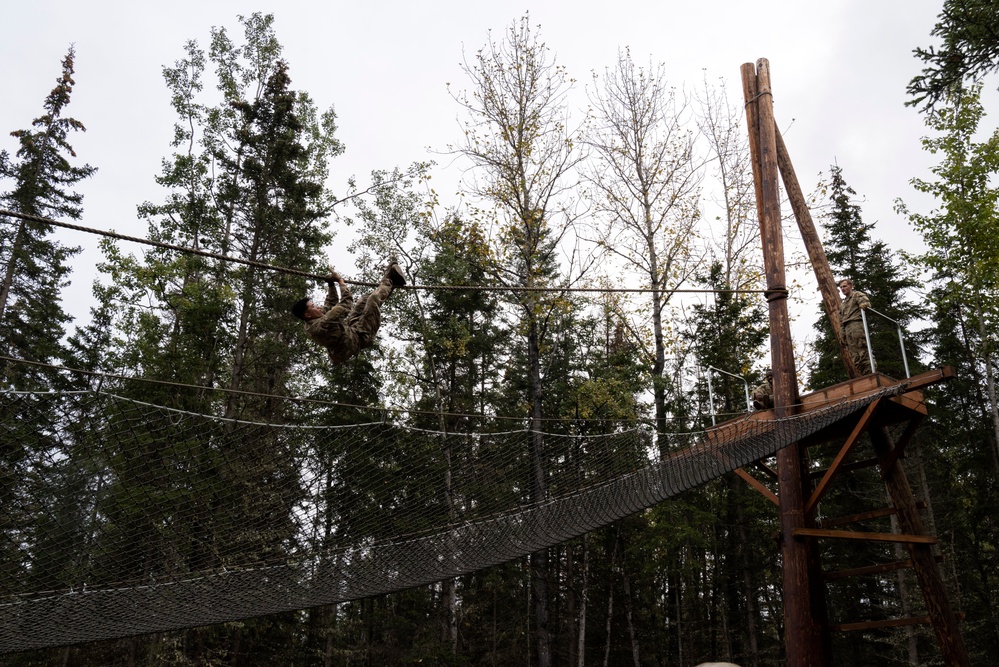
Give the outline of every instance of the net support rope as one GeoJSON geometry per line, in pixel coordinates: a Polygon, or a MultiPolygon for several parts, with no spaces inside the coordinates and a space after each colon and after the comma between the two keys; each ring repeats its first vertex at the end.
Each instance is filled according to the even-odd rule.
{"type": "Polygon", "coordinates": [[[647,427],[588,435],[543,434],[547,496],[541,503],[527,497],[529,431],[448,434],[383,423],[346,426],[307,426],[322,421],[322,415],[305,415],[297,425],[258,424],[193,415],[100,392],[0,393],[0,426],[9,465],[0,481],[6,517],[0,527],[0,654],[188,628],[331,604],[407,589],[476,571],[542,550],[609,524],[768,456],[841,420],[881,398],[904,392],[902,383],[779,420],[750,414],[701,433],[674,435],[666,451],[657,450],[655,434],[647,427]]]}

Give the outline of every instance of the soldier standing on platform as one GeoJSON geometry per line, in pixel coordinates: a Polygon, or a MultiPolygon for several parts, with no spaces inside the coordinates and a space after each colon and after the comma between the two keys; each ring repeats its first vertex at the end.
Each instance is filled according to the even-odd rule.
{"type": "Polygon", "coordinates": [[[761,410],[773,408],[773,390],[772,381],[773,375],[772,370],[768,368],[765,372],[765,382],[757,386],[753,391],[753,406],[755,410],[761,410]]]}
{"type": "Polygon", "coordinates": [[[861,310],[869,308],[871,304],[868,296],[864,293],[854,289],[853,281],[849,279],[844,279],[839,282],[839,287],[844,297],[840,307],[840,326],[849,352],[854,365],[861,375],[871,374],[872,370],[862,318],[861,310]]]}

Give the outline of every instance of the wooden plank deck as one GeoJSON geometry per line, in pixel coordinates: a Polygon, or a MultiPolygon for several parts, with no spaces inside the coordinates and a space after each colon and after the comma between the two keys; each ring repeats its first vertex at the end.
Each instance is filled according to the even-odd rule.
{"type": "MultiPolygon", "coordinates": [[[[945,367],[900,380],[878,373],[847,381],[806,394],[801,399],[801,409],[805,411],[817,409],[833,401],[876,391],[883,387],[901,384],[907,386],[907,391],[901,395],[882,401],[882,405],[875,416],[871,427],[876,428],[909,422],[926,416],[927,410],[923,389],[933,384],[952,379],[954,375],[953,367],[945,367]]],[[[833,440],[842,441],[848,436],[857,415],[833,425],[807,438],[802,444],[812,446],[833,440]]]]}
{"type": "MultiPolygon", "coordinates": [[[[847,381],[806,394],[800,398],[796,414],[817,411],[835,403],[875,393],[886,387],[903,384],[906,390],[903,394],[880,400],[877,408],[864,427],[865,430],[901,423],[911,424],[927,415],[922,389],[927,386],[950,379],[954,376],[953,369],[946,367],[902,380],[896,380],[882,374],[874,374],[847,381]]],[[[746,414],[708,428],[702,441],[690,447],[667,455],[667,459],[691,457],[707,453],[726,463],[731,463],[730,455],[744,439],[772,430],[776,425],[774,410],[762,410],[746,414]]],[[[804,446],[813,446],[833,442],[840,446],[856,427],[865,411],[862,407],[799,442],[804,446]]],[[[878,458],[868,461],[843,464],[845,468],[879,462],[878,458]]],[[[905,444],[901,443],[898,454],[903,454],[905,444]]]]}

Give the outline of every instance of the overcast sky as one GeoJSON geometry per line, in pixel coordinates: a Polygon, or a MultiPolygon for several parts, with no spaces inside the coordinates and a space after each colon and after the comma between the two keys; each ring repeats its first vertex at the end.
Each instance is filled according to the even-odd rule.
{"type": "MultiPolygon", "coordinates": [[[[458,167],[427,150],[443,150],[459,137],[458,108],[446,90],[449,82],[461,88],[467,83],[459,62],[485,44],[490,30],[497,36],[527,11],[556,58],[584,86],[594,72],[614,65],[619,49],[629,46],[636,63],[663,62],[672,85],[694,89],[707,77],[727,81],[730,101],[741,105],[740,65],[765,57],[770,61],[776,115],[804,191],[812,191],[820,174],[836,161],[862,200],[864,217],[896,249],[918,247],[916,237],[891,209],[896,198],[918,201],[907,181],[914,176],[926,177],[933,158],[922,151],[918,140],[927,133],[921,115],[904,105],[906,82],[920,70],[912,49],[927,45],[943,0],[759,0],[682,0],[593,2],[588,0],[503,1],[270,1],[253,3],[213,0],[160,2],[81,0],[7,1],[0,30],[0,146],[12,152],[17,146],[7,132],[28,127],[59,74],[61,60],[71,43],[76,47],[76,85],[68,113],[85,124],[88,132],[70,138],[81,160],[99,168],[97,175],[77,188],[85,194],[83,225],[144,237],[147,230],[134,213],[141,201],[163,201],[164,194],[153,181],[170,149],[174,116],[160,70],[183,56],[183,43],[192,38],[207,48],[211,26],[225,26],[238,44],[243,36],[236,16],[271,12],[295,88],[307,90],[320,108],[335,107],[345,154],[334,161],[332,189],[341,195],[350,174],[363,181],[372,169],[404,166],[418,160],[435,159],[441,164],[440,184],[456,181],[458,167]]],[[[61,230],[66,242],[85,246],[66,304],[73,315],[86,315],[91,279],[85,269],[99,260],[96,236],[61,230]]],[[[441,191],[444,205],[455,202],[449,191],[441,191]]]]}

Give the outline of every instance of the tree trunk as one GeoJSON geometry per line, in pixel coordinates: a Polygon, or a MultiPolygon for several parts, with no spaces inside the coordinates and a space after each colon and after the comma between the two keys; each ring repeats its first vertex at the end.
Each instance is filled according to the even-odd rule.
{"type": "MultiPolygon", "coordinates": [[[[658,275],[659,269],[655,245],[651,232],[647,232],[650,267],[650,281],[652,289],[652,314],[654,345],[654,361],[652,369],[653,390],[655,411],[657,446],[661,458],[665,458],[667,454],[666,438],[667,426],[667,418],[665,402],[665,385],[663,375],[665,367],[665,351],[662,321],[662,298],[658,275]]],[[[647,226],[651,229],[651,222],[647,217],[647,226]]]]}
{"type": "Polygon", "coordinates": [[[24,237],[26,233],[26,221],[23,219],[19,219],[18,229],[15,236],[15,240],[11,251],[11,255],[7,265],[2,286],[0,286],[0,320],[2,320],[6,307],[13,281],[14,270],[17,264],[17,258],[24,243],[24,237]]]}
{"type": "Polygon", "coordinates": [[[683,613],[682,596],[681,592],[682,588],[682,580],[677,576],[673,578],[673,593],[675,608],[674,614],[676,630],[676,648],[677,664],[681,665],[685,664],[683,631],[685,630],[685,621],[683,617],[683,613]]]}
{"type": "MultiPolygon", "coordinates": [[[[603,667],[608,667],[612,642],[612,625],[614,601],[613,585],[611,581],[608,582],[608,598],[605,622],[605,643],[604,654],[602,663],[603,667]]],[[[613,565],[614,557],[612,554],[611,570],[613,570],[613,565]]]]}
{"type": "Polygon", "coordinates": [[[640,667],[640,657],[639,644],[634,625],[633,618],[633,604],[631,592],[630,581],[626,573],[622,560],[621,574],[622,584],[622,595],[625,607],[625,614],[629,635],[633,663],[634,667],[640,667]]]}
{"type": "Polygon", "coordinates": [[[582,554],[581,577],[578,616],[576,657],[577,667],[585,667],[585,647],[587,612],[588,608],[589,560],[588,535],[584,534],[582,541],[582,554]]]}
{"type": "MultiPolygon", "coordinates": [[[[533,312],[527,314],[530,319],[528,339],[532,409],[530,447],[531,471],[531,499],[535,504],[543,501],[546,493],[542,457],[543,448],[542,417],[542,387],[541,380],[539,334],[533,312]]],[[[531,569],[534,582],[532,589],[534,600],[538,667],[551,667],[551,643],[548,600],[549,580],[548,552],[544,549],[531,554],[530,559],[531,569]]]]}
{"type": "Polygon", "coordinates": [[[748,551],[749,547],[742,504],[737,496],[735,505],[737,532],[739,543],[740,557],[743,576],[742,581],[745,604],[747,646],[744,651],[744,659],[748,659],[749,663],[748,667],[759,667],[759,652],[756,623],[756,593],[754,589],[748,551]]]}
{"type": "MultiPolygon", "coordinates": [[[[234,390],[228,394],[226,411],[225,415],[227,419],[235,419],[236,403],[236,396],[234,392],[240,388],[244,369],[246,347],[248,343],[248,330],[255,283],[256,267],[250,265],[247,269],[244,283],[237,336],[235,344],[233,364],[229,389],[234,390]]],[[[252,247],[248,259],[256,262],[260,242],[259,231],[255,229],[252,247]]]]}
{"type": "MultiPolygon", "coordinates": [[[[448,426],[445,416],[445,408],[443,394],[441,389],[443,382],[432,354],[425,348],[427,364],[429,368],[435,396],[435,406],[445,462],[443,493],[448,512],[449,519],[452,523],[458,520],[454,505],[452,473],[452,447],[448,438],[448,426]]],[[[457,585],[455,577],[443,581],[441,598],[443,602],[442,636],[449,643],[452,656],[456,655],[458,634],[457,627],[457,585]]],[[[427,316],[418,292],[415,298],[420,317],[421,328],[426,334],[427,326],[427,316]]],[[[452,554],[444,554],[449,559],[452,554]]]]}
{"type": "MultiPolygon", "coordinates": [[[[900,599],[902,617],[911,617],[912,613],[905,573],[902,569],[896,571],[896,581],[900,599]]],[[[908,663],[910,667],[918,667],[918,649],[915,631],[913,625],[906,625],[905,629],[908,663]]],[[[892,545],[895,561],[905,561],[905,551],[903,546],[897,542],[892,545]]],[[[891,533],[900,534],[897,517],[893,515],[890,518],[891,533]]],[[[892,500],[886,489],[885,496],[890,507],[892,500]]]]}
{"type": "MultiPolygon", "coordinates": [[[[995,373],[989,343],[989,333],[985,325],[985,317],[980,299],[976,299],[977,319],[980,339],[982,340],[982,350],[980,356],[984,361],[986,373],[986,387],[988,399],[988,404],[992,425],[992,443],[994,454],[994,461],[999,462],[999,406],[997,402],[995,383],[995,373]]],[[[999,464],[998,462],[995,472],[999,475],[999,464]]]]}
{"type": "MultiPolygon", "coordinates": [[[[925,605],[933,625],[945,664],[949,666],[967,667],[969,663],[967,650],[944,584],[931,549],[930,545],[909,543],[908,548],[913,565],[913,570],[922,590],[925,605]]],[[[886,487],[896,509],[900,527],[905,534],[925,535],[922,521],[915,507],[915,501],[900,462],[896,459],[890,468],[882,471],[886,487]]],[[[886,426],[869,430],[875,452],[879,459],[887,459],[895,447],[886,426]]]]}

